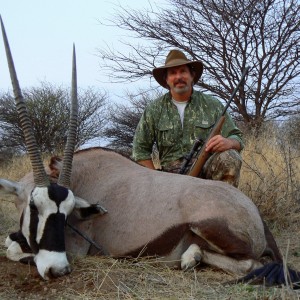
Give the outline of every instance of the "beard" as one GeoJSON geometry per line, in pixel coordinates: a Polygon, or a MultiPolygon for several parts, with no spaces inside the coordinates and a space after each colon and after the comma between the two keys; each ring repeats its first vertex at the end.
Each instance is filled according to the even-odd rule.
{"type": "Polygon", "coordinates": [[[187,85],[183,87],[178,88],[180,87],[175,87],[173,88],[174,92],[176,92],[178,94],[183,94],[189,91],[189,86],[187,85]]]}

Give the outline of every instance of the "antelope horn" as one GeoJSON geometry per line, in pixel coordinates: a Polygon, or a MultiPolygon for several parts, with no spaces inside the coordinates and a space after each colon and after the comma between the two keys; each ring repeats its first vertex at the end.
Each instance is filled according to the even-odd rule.
{"type": "Polygon", "coordinates": [[[44,187],[49,185],[49,180],[44,168],[40,153],[34,136],[31,121],[30,121],[26,106],[19,84],[14,64],[9,45],[4,26],[1,15],[0,17],[1,27],[5,48],[11,80],[16,103],[16,105],[21,125],[23,132],[28,153],[30,158],[33,171],[35,185],[40,187],[44,187]]]}
{"type": "Polygon", "coordinates": [[[76,142],[77,129],[78,121],[78,110],[77,87],[77,79],[76,60],[75,45],[73,45],[73,49],[72,72],[72,77],[71,100],[70,118],[69,127],[69,131],[65,148],[64,153],[63,164],[62,169],[59,175],[58,184],[67,188],[71,187],[70,186],[71,175],[72,167],[73,156],[76,142]]]}

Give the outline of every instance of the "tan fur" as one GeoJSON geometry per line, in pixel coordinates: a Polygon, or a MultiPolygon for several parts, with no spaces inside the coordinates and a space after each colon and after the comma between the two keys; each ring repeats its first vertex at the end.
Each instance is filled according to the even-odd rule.
{"type": "MultiPolygon", "coordinates": [[[[118,257],[137,252],[144,248],[144,255],[156,254],[171,258],[180,262],[180,257],[192,243],[198,244],[201,249],[229,256],[239,260],[253,259],[258,261],[267,246],[263,223],[256,207],[250,199],[237,189],[225,183],[200,179],[188,176],[159,172],[145,168],[116,153],[100,149],[90,149],[75,154],[71,182],[71,189],[75,195],[80,197],[91,203],[99,203],[107,209],[108,213],[93,220],[91,226],[85,226],[75,219],[71,222],[76,226],[84,227],[88,234],[112,256],[118,257]],[[185,232],[179,236],[167,233],[172,231],[176,233],[180,228],[185,232]],[[163,253],[163,249],[174,249],[175,252],[163,253]]],[[[80,252],[78,241],[81,237],[72,235],[67,237],[67,249],[76,249],[77,253],[86,254],[87,242],[80,252]]],[[[28,175],[21,181],[27,182],[26,189],[30,190],[28,175]]],[[[57,169],[53,169],[53,174],[57,174],[57,169]]]]}

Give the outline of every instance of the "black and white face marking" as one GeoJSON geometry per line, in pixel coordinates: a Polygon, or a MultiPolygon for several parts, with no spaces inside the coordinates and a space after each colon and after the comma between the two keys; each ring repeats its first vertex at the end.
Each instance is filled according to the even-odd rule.
{"type": "Polygon", "coordinates": [[[64,229],[66,218],[72,211],[75,205],[75,199],[73,193],[68,189],[56,184],[52,184],[47,187],[38,187],[34,188],[29,199],[23,215],[22,232],[35,255],[34,260],[37,266],[38,271],[44,279],[49,279],[49,277],[57,277],[72,272],[66,256],[65,248],[64,229]]]}

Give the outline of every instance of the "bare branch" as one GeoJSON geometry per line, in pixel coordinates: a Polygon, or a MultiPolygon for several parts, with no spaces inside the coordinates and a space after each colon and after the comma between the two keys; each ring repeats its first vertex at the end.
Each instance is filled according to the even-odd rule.
{"type": "Polygon", "coordinates": [[[210,92],[226,102],[237,83],[245,67],[249,64],[250,68],[246,81],[235,98],[231,108],[232,112],[250,124],[257,124],[257,120],[272,119],[287,114],[292,114],[296,112],[300,104],[299,93],[300,61],[299,57],[300,33],[300,7],[299,0],[248,0],[244,1],[232,0],[169,0],[168,9],[164,10],[158,7],[151,8],[143,11],[127,9],[120,7],[111,25],[125,30],[138,40],[136,44],[126,41],[122,43],[131,51],[127,53],[109,48],[105,49],[99,49],[99,56],[102,60],[102,65],[113,81],[134,81],[144,78],[151,78],[153,68],[163,64],[168,51],[173,48],[177,48],[187,53],[190,58],[202,60],[205,65],[204,73],[197,85],[205,91],[210,92]]]}

